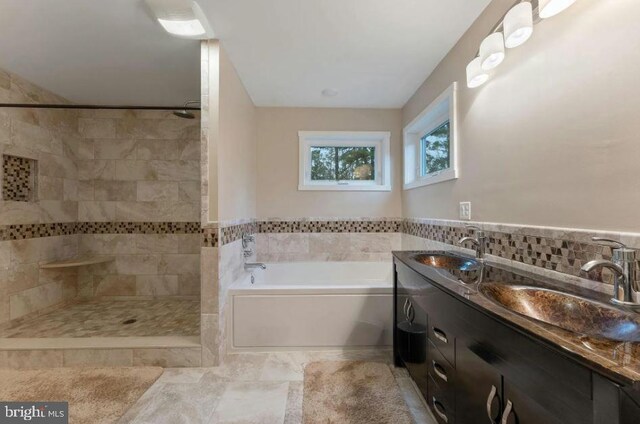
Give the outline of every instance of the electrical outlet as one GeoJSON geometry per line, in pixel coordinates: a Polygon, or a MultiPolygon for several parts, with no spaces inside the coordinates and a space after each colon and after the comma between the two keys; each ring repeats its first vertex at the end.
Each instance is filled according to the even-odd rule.
{"type": "Polygon", "coordinates": [[[469,220],[471,219],[471,202],[460,202],[459,207],[459,213],[460,219],[469,220]]]}

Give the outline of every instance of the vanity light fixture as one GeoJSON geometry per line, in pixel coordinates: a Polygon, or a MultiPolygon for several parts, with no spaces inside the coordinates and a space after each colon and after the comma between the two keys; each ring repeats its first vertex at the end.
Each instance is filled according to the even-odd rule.
{"type": "Polygon", "coordinates": [[[180,38],[197,39],[213,39],[215,36],[204,14],[198,4],[193,0],[145,0],[148,6],[159,23],[169,33],[180,38]]]}
{"type": "Polygon", "coordinates": [[[515,5],[505,16],[503,23],[505,46],[508,48],[514,48],[523,44],[529,39],[533,32],[533,7],[529,0],[515,5]]]}
{"type": "Polygon", "coordinates": [[[539,14],[540,18],[545,19],[552,17],[560,13],[572,5],[577,0],[539,0],[539,14]]]}
{"type": "Polygon", "coordinates": [[[475,88],[480,86],[486,82],[489,78],[488,74],[482,67],[481,57],[477,57],[469,63],[466,69],[467,77],[467,86],[470,88],[475,88]]]}
{"type": "Polygon", "coordinates": [[[486,37],[483,41],[480,47],[480,58],[482,69],[486,71],[493,69],[500,65],[504,61],[505,55],[505,47],[503,34],[500,32],[494,32],[494,33],[486,37]]]}
{"type": "Polygon", "coordinates": [[[541,20],[554,16],[571,6],[577,0],[517,0],[513,6],[494,27],[490,33],[482,42],[477,57],[470,62],[466,69],[468,88],[474,88],[479,87],[489,79],[489,71],[500,65],[505,58],[505,47],[511,49],[524,44],[531,36],[533,32],[533,26],[541,20]]]}

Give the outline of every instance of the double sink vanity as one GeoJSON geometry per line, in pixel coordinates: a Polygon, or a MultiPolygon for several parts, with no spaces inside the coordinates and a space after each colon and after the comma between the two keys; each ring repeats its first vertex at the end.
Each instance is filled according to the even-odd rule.
{"type": "MultiPolygon", "coordinates": [[[[396,365],[406,367],[440,424],[475,424],[482,423],[519,424],[626,424],[640,423],[640,313],[611,304],[611,296],[512,268],[444,251],[436,252],[394,252],[394,354],[396,365]]],[[[602,266],[603,260],[591,266],[602,266]]]]}

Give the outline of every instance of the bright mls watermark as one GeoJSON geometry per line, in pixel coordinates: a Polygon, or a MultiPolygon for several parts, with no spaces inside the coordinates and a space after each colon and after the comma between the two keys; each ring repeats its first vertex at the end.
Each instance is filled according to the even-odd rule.
{"type": "Polygon", "coordinates": [[[30,423],[39,424],[68,424],[68,402],[0,402],[0,424],[30,423]]]}

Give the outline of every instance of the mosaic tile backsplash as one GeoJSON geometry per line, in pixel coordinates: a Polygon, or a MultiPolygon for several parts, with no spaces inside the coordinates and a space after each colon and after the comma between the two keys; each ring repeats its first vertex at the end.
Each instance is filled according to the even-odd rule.
{"type": "Polygon", "coordinates": [[[36,185],[36,160],[8,155],[2,155],[2,199],[6,201],[13,201],[26,202],[35,201],[36,185]]]}
{"type": "MultiPolygon", "coordinates": [[[[580,268],[587,262],[594,259],[602,259],[611,260],[612,254],[611,247],[595,243],[590,238],[596,235],[621,240],[634,248],[639,248],[640,237],[608,233],[533,227],[518,227],[509,225],[489,224],[480,224],[488,239],[487,254],[522,263],[579,277],[584,277],[580,268]]],[[[463,226],[465,222],[428,220],[404,220],[402,227],[402,233],[451,245],[457,245],[460,238],[474,233],[463,226]]],[[[613,277],[606,270],[605,273],[596,272],[589,275],[590,279],[611,283],[613,277]]],[[[637,268],[640,272],[640,262],[637,268]]]]}

